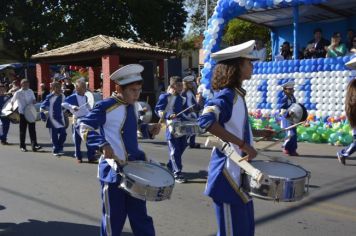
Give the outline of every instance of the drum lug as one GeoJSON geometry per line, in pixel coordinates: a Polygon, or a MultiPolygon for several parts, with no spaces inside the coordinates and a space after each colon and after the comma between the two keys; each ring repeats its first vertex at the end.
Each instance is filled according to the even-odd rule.
{"type": "Polygon", "coordinates": [[[311,176],[311,172],[310,171],[306,171],[307,173],[307,188],[306,193],[309,193],[309,184],[311,176]]]}

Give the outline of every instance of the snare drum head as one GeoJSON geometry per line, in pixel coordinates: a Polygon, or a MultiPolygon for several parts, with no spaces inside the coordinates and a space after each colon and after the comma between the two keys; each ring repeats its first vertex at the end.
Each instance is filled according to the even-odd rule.
{"type": "Polygon", "coordinates": [[[270,161],[252,161],[251,163],[254,167],[258,169],[265,174],[269,175],[271,177],[287,178],[292,179],[303,177],[307,175],[307,172],[302,168],[298,166],[289,163],[270,161]]]}
{"type": "Polygon", "coordinates": [[[294,124],[301,122],[306,120],[308,116],[308,113],[306,109],[302,104],[298,103],[294,103],[289,107],[288,112],[291,111],[295,114],[291,115],[293,116],[287,117],[287,121],[288,120],[294,124]]]}
{"type": "Polygon", "coordinates": [[[17,102],[15,102],[13,107],[12,108],[11,99],[8,99],[4,104],[1,111],[1,116],[7,116],[9,115],[18,108],[18,106],[17,102]]]}
{"type": "Polygon", "coordinates": [[[139,183],[144,185],[148,185],[154,187],[164,187],[169,186],[174,184],[174,179],[171,173],[167,170],[157,165],[141,161],[137,161],[139,162],[130,162],[126,165],[123,167],[123,171],[126,177],[127,177],[139,183]]]}

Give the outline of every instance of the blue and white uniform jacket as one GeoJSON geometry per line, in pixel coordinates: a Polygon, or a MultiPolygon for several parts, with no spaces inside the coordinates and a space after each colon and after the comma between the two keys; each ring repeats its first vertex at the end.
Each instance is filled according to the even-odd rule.
{"type": "MultiPolygon", "coordinates": [[[[164,93],[166,94],[161,94],[157,103],[155,107],[155,113],[161,118],[165,119],[167,122],[167,127],[169,127],[170,123],[173,122],[180,121],[184,121],[189,119],[187,115],[188,111],[182,114],[181,114],[172,121],[168,120],[169,116],[173,114],[177,114],[187,108],[187,105],[186,98],[180,95],[175,95],[168,93],[164,93]]],[[[170,139],[174,138],[172,134],[169,130],[170,129],[166,129],[166,139],[170,139]]]]}
{"type": "MultiPolygon", "coordinates": [[[[296,103],[296,97],[295,99],[294,95],[290,96],[284,95],[284,96],[281,101],[281,112],[286,110],[294,103],[296,103]]],[[[290,126],[290,122],[286,119],[286,117],[288,114],[289,113],[285,112],[284,113],[281,117],[281,128],[285,128],[289,126],[290,126]]]]}
{"type": "Polygon", "coordinates": [[[64,115],[61,104],[64,102],[65,97],[63,94],[57,95],[53,93],[47,95],[46,99],[42,102],[40,107],[41,117],[45,117],[44,112],[46,111],[48,112],[48,116],[46,124],[47,129],[48,128],[64,128],[65,126],[65,122],[64,115]]]}
{"type": "MultiPolygon", "coordinates": [[[[253,146],[252,131],[248,121],[248,114],[244,98],[246,92],[242,89],[235,89],[225,88],[216,94],[214,98],[208,101],[205,106],[202,114],[198,120],[201,128],[206,129],[210,127],[213,123],[217,122],[228,131],[240,139],[245,141],[249,145],[253,146]],[[246,135],[248,140],[245,140],[246,135]]],[[[209,167],[209,173],[206,187],[205,194],[217,201],[229,203],[232,203],[243,200],[246,204],[250,199],[240,188],[241,184],[241,169],[236,163],[229,158],[218,148],[214,147],[209,167]]],[[[238,146],[234,144],[230,144],[233,149],[240,155],[243,155],[238,146]]]]}
{"type": "Polygon", "coordinates": [[[76,93],[73,94],[65,98],[65,100],[62,104],[63,107],[68,110],[73,114],[75,118],[79,118],[84,116],[88,114],[90,109],[90,105],[88,103],[88,98],[84,95],[82,96],[76,93]],[[79,109],[78,111],[74,111],[74,107],[79,107],[79,109]]]}
{"type": "MultiPolygon", "coordinates": [[[[118,163],[125,161],[146,160],[145,154],[139,147],[137,138],[138,120],[135,105],[128,104],[116,97],[111,97],[98,102],[88,115],[80,119],[79,124],[79,131],[82,138],[87,144],[89,146],[98,149],[109,143],[114,152],[115,158],[113,159],[106,159],[102,156],[99,161],[98,173],[98,177],[101,181],[109,183],[116,183],[120,181],[120,176],[116,173],[119,171],[119,167],[118,163]],[[98,133],[97,129],[101,130],[98,133]]],[[[145,138],[150,137],[147,124],[142,124],[139,127],[144,137],[145,138]]]]}
{"type": "Polygon", "coordinates": [[[4,105],[11,97],[10,97],[6,95],[0,95],[0,109],[2,109],[4,105]]]}

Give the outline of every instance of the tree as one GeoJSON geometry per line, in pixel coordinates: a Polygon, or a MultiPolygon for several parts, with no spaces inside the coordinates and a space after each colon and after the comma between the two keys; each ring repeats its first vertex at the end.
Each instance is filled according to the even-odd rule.
{"type": "MultiPolygon", "coordinates": [[[[185,3],[186,7],[190,13],[187,22],[190,25],[189,30],[189,34],[193,34],[198,35],[202,34],[205,29],[206,25],[206,12],[205,14],[206,6],[206,2],[207,0],[186,0],[185,3]]],[[[217,2],[216,0],[208,0],[208,16],[209,19],[212,15],[217,2]]]]}
{"type": "Polygon", "coordinates": [[[268,28],[263,26],[238,19],[237,18],[232,20],[227,24],[227,25],[225,29],[225,33],[223,37],[223,42],[224,42],[229,45],[234,45],[245,42],[252,39],[259,39],[263,41],[265,43],[270,41],[270,37],[269,30],[268,28]]]}
{"type": "Polygon", "coordinates": [[[100,34],[108,35],[126,39],[130,39],[143,41],[154,44],[156,43],[160,44],[170,40],[182,38],[184,31],[184,24],[186,20],[187,14],[183,4],[183,0],[153,0],[149,1],[129,0],[89,0],[85,1],[69,0],[14,0],[12,1],[0,0],[0,35],[3,30],[2,36],[6,46],[22,55],[22,59],[27,59],[33,54],[37,52],[45,45],[50,49],[78,41],[93,36],[100,34]]]}

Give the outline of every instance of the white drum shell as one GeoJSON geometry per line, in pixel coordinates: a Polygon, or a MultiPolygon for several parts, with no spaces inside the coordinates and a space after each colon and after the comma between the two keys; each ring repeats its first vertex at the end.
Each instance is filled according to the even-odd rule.
{"type": "Polygon", "coordinates": [[[263,184],[257,188],[255,182],[251,176],[245,175],[243,177],[243,189],[247,192],[252,196],[260,198],[266,200],[271,200],[285,202],[291,202],[300,200],[304,197],[307,192],[307,186],[309,185],[310,173],[305,170],[301,167],[289,163],[270,161],[252,161],[251,164],[256,168],[268,175],[272,183],[270,184],[263,184]]]}
{"type": "Polygon", "coordinates": [[[170,198],[174,187],[174,178],[172,174],[166,169],[160,166],[155,164],[142,161],[133,161],[125,165],[122,169],[122,178],[120,184],[120,188],[124,189],[128,193],[132,196],[139,199],[149,201],[162,201],[170,198]],[[160,179],[161,183],[155,183],[151,180],[146,179],[142,178],[139,175],[140,170],[137,169],[144,168],[147,173],[151,172],[155,174],[159,174],[167,179],[160,179]],[[137,168],[136,175],[131,175],[134,173],[129,173],[130,169],[137,168]],[[140,182],[140,178],[143,180],[140,182]]]}

